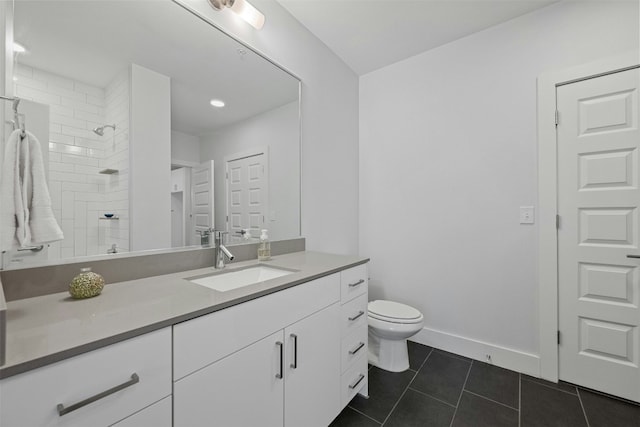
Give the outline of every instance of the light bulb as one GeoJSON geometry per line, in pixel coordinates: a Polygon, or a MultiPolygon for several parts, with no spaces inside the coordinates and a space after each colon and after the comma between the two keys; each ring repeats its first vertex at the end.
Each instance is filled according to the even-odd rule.
{"type": "Polygon", "coordinates": [[[18,43],[14,41],[13,45],[13,49],[14,53],[22,53],[26,52],[26,48],[18,43]]]}
{"type": "Polygon", "coordinates": [[[258,30],[259,30],[263,27],[265,20],[264,15],[248,2],[245,0],[234,0],[230,8],[244,20],[258,30]]]}

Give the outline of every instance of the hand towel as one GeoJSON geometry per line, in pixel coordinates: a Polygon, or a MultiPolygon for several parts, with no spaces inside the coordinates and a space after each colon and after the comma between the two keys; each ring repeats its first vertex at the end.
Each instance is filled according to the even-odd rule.
{"type": "Polygon", "coordinates": [[[22,138],[20,130],[16,130],[11,135],[7,142],[2,178],[1,191],[2,211],[0,228],[2,236],[2,250],[9,250],[16,242],[21,247],[62,240],[64,236],[54,216],[46,180],[43,159],[39,141],[32,133],[28,132],[22,138]]]}
{"type": "Polygon", "coordinates": [[[21,197],[19,169],[19,151],[21,136],[21,131],[14,131],[6,141],[0,186],[0,251],[7,251],[11,249],[16,238],[17,220],[16,213],[19,208],[16,204],[21,204],[21,197]]]}
{"type": "Polygon", "coordinates": [[[44,166],[40,143],[34,135],[27,131],[25,137],[28,142],[29,156],[25,161],[25,175],[23,197],[28,201],[27,206],[26,222],[29,230],[27,234],[30,234],[31,244],[39,244],[62,240],[64,236],[62,231],[56,220],[52,209],[52,205],[46,179],[44,166]],[[30,174],[26,173],[29,170],[30,174]],[[29,169],[26,168],[28,164],[29,169]]]}

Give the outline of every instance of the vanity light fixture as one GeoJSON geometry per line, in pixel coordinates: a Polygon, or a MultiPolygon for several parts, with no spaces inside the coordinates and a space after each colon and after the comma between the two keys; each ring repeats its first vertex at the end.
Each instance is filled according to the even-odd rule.
{"type": "Polygon", "coordinates": [[[229,8],[244,20],[258,30],[259,30],[263,27],[265,19],[264,15],[246,0],[208,0],[212,7],[217,10],[222,11],[225,6],[229,8]]]}
{"type": "Polygon", "coordinates": [[[210,104],[214,107],[221,108],[225,106],[225,103],[221,100],[216,99],[212,99],[210,102],[210,104]]]}

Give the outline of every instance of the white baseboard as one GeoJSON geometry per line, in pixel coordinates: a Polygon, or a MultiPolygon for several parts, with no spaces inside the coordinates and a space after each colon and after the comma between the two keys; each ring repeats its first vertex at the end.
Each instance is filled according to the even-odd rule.
{"type": "Polygon", "coordinates": [[[536,377],[540,377],[540,357],[536,355],[519,351],[464,337],[428,328],[425,327],[416,335],[409,340],[422,344],[481,361],[490,363],[497,366],[536,377]],[[487,359],[487,354],[492,358],[489,362],[487,359]]]}

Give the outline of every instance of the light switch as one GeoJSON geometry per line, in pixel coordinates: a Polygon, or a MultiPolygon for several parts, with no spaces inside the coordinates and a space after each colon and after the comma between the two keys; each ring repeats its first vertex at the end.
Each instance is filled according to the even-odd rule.
{"type": "Polygon", "coordinates": [[[520,224],[533,224],[535,221],[535,208],[532,206],[521,206],[520,209],[520,224]]]}

